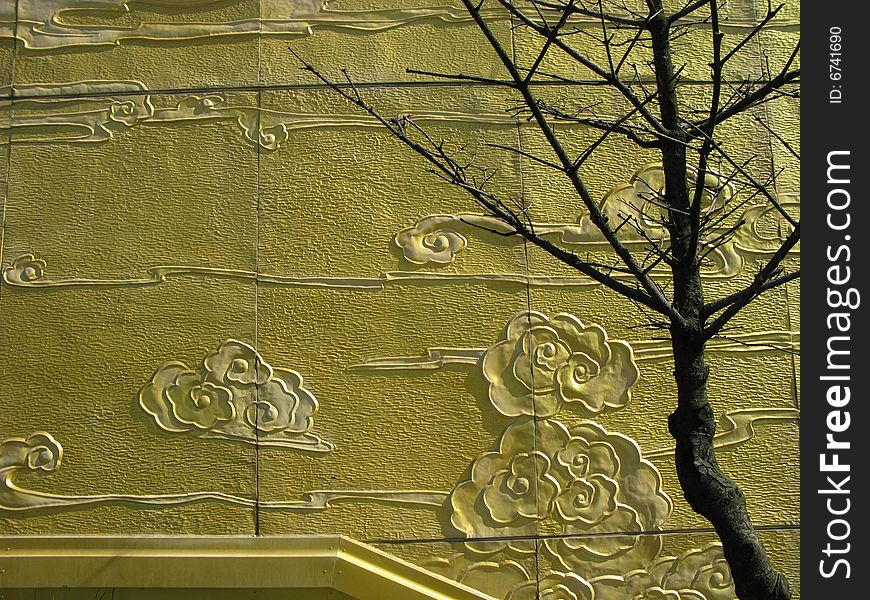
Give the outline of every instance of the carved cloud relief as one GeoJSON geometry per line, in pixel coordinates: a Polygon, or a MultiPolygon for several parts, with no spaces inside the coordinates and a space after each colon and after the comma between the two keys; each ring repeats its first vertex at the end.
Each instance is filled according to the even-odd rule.
{"type": "Polygon", "coordinates": [[[492,450],[478,455],[449,495],[450,526],[466,538],[464,553],[429,562],[428,567],[498,597],[514,600],[538,598],[582,600],[629,598],[668,600],[733,600],[733,584],[718,543],[676,557],[661,557],[662,537],[652,532],[662,531],[673,511],[672,501],[664,490],[661,475],[634,440],[587,419],[606,409],[618,410],[626,406],[639,373],[630,345],[610,338],[601,326],[583,323],[573,315],[562,313],[551,316],[527,310],[516,315],[507,325],[498,341],[480,353],[478,365],[487,381],[489,399],[498,411],[512,419],[492,450]],[[542,555],[550,559],[557,570],[531,575],[521,562],[525,557],[542,555]],[[553,418],[559,409],[568,407],[587,418],[568,426],[553,418]]]}
{"type": "Polygon", "coordinates": [[[543,314],[532,311],[519,314],[507,324],[498,343],[486,350],[481,359],[482,371],[489,384],[489,399],[498,411],[507,416],[534,415],[538,417],[549,417],[555,415],[563,402],[576,404],[588,414],[596,414],[607,408],[620,408],[628,402],[631,388],[638,379],[639,371],[634,361],[631,347],[621,340],[609,340],[604,329],[597,325],[586,326],[573,315],[561,313],[549,318],[543,314]]]}
{"type": "MultiPolygon", "coordinates": [[[[590,419],[626,407],[639,376],[635,353],[626,341],[610,339],[605,329],[566,313],[550,315],[527,310],[511,318],[493,344],[483,349],[443,349],[450,360],[479,369],[486,385],[486,398],[497,412],[511,420],[492,447],[476,456],[451,490],[315,490],[302,499],[258,504],[263,509],[295,511],[325,510],[338,501],[378,501],[446,512],[445,536],[464,536],[463,553],[435,566],[454,578],[486,591],[499,580],[497,595],[504,598],[562,598],[615,600],[624,596],[665,600],[732,600],[734,589],[718,544],[692,550],[679,557],[662,557],[661,532],[674,510],[658,469],[647,459],[668,450],[644,454],[635,441],[590,419]],[[521,563],[539,550],[556,568],[538,580],[521,563]],[[566,425],[555,418],[562,410],[580,418],[566,425]]],[[[228,339],[193,367],[173,359],[162,363],[139,392],[139,405],[163,432],[203,439],[218,439],[328,454],[334,447],[312,431],[319,404],[296,371],[271,366],[250,344],[228,339]]],[[[20,511],[114,503],[153,507],[202,502],[220,502],[247,507],[258,501],[215,492],[146,496],[61,496],[17,487],[11,478],[15,472],[56,470],[63,450],[49,435],[40,433],[5,441],[0,450],[0,509],[20,511]]],[[[467,238],[451,227],[468,224],[469,216],[433,215],[398,234],[394,240],[410,262],[448,264],[467,246],[467,238]]],[[[46,261],[25,253],[3,271],[4,283],[17,288],[81,285],[118,285],[118,281],[46,277],[46,261]]],[[[639,221],[648,210],[642,188],[656,186],[656,166],[647,166],[628,184],[611,192],[611,219],[635,207],[639,221]]],[[[103,115],[107,132],[155,117],[152,107],[143,101],[111,104],[103,115]]],[[[539,230],[568,244],[597,244],[582,216],[576,225],[544,224],[539,230]]],[[[764,254],[772,229],[769,223],[736,237],[741,251],[764,254]]],[[[154,267],[145,278],[120,281],[130,285],[150,285],[177,271],[206,275],[226,273],[193,267],[154,267]]],[[[219,106],[199,98],[161,116],[164,120],[196,118],[219,106]]],[[[706,210],[718,210],[725,192],[717,188],[712,180],[706,210]]],[[[259,138],[257,143],[279,145],[287,132],[277,130],[259,138]]],[[[274,280],[295,285],[362,285],[358,282],[286,281],[274,280]]],[[[412,363],[405,359],[381,359],[384,368],[408,368],[412,363]]],[[[771,214],[750,207],[746,220],[770,218],[771,214]]],[[[243,128],[252,123],[241,112],[233,116],[243,128]]],[[[233,276],[260,279],[260,273],[232,272],[233,276]]],[[[640,350],[659,355],[658,346],[640,350]]],[[[380,289],[380,281],[371,281],[370,289],[380,289]]],[[[749,438],[741,434],[734,445],[749,438]]]]}
{"type": "Polygon", "coordinates": [[[272,368],[249,344],[229,339],[216,350],[206,355],[198,369],[194,370],[177,361],[167,361],[160,365],[148,383],[139,392],[139,403],[161,429],[174,433],[183,433],[202,438],[226,439],[265,446],[282,447],[321,453],[332,451],[333,445],[311,432],[319,405],[313,394],[303,386],[302,376],[293,370],[272,368]]]}
{"type": "MultiPolygon", "coordinates": [[[[497,218],[482,214],[460,213],[427,215],[397,233],[392,240],[404,259],[411,264],[439,267],[452,264],[469,245],[469,236],[485,230],[505,234],[510,233],[509,227],[497,218]]],[[[708,239],[700,241],[708,250],[702,276],[708,279],[727,279],[737,275],[745,268],[745,257],[773,253],[789,233],[788,224],[773,208],[766,204],[742,209],[734,220],[744,222],[731,241],[713,246],[710,242],[729,229],[727,223],[708,233],[708,239]]],[[[651,217],[661,211],[656,200],[665,188],[661,164],[642,165],[634,174],[629,182],[616,185],[605,195],[600,204],[601,213],[612,223],[632,223],[618,228],[618,236],[626,246],[641,249],[648,243],[647,238],[660,242],[667,239],[667,231],[651,217]]],[[[540,236],[553,238],[567,248],[589,250],[606,250],[610,247],[586,213],[582,213],[575,223],[533,223],[533,228],[540,236]]],[[[702,209],[710,214],[723,211],[735,200],[736,189],[723,177],[710,172],[705,178],[702,196],[702,209]]],[[[786,210],[797,211],[798,203],[784,196],[780,202],[786,210]]],[[[500,238],[501,243],[522,243],[515,236],[500,238]]],[[[653,276],[669,277],[669,273],[660,269],[652,269],[653,276]]],[[[690,171],[687,176],[690,181],[696,176],[690,171]]]]}
{"type": "MultiPolygon", "coordinates": [[[[674,557],[661,557],[662,537],[651,533],[662,531],[674,508],[656,467],[646,459],[636,441],[588,419],[606,409],[623,409],[639,376],[630,345],[609,338],[605,330],[564,312],[553,316],[523,311],[510,320],[499,339],[481,353],[476,363],[489,384],[488,395],[495,408],[511,419],[493,449],[480,453],[450,492],[426,490],[319,490],[306,493],[301,500],[261,502],[220,492],[196,492],[142,496],[121,495],[63,496],[19,487],[12,479],[18,471],[53,471],[59,466],[63,450],[49,434],[8,439],[0,445],[0,510],[20,512],[122,503],[134,507],[162,507],[206,501],[281,511],[320,511],[339,501],[400,503],[417,509],[449,511],[449,523],[444,535],[465,537],[464,552],[429,561],[428,568],[498,597],[515,600],[535,599],[614,600],[625,597],[666,600],[734,600],[733,585],[718,543],[674,557]],[[540,551],[556,568],[537,577],[522,562],[540,551]],[[569,408],[585,417],[569,426],[552,417],[562,408],[569,408]],[[547,408],[543,414],[534,414],[537,405],[547,408]],[[510,414],[509,406],[523,408],[510,414]]],[[[172,433],[326,452],[333,447],[310,432],[318,403],[296,372],[270,366],[254,348],[243,342],[230,339],[206,355],[195,370],[178,361],[164,361],[140,391],[139,403],[161,429],[172,433]]],[[[22,278],[36,277],[41,265],[33,260],[20,268],[22,278]]]]}
{"type": "Polygon", "coordinates": [[[659,530],[671,514],[671,500],[662,489],[661,477],[653,465],[643,459],[637,444],[625,436],[608,432],[592,421],[584,422],[569,429],[558,421],[522,419],[512,424],[503,433],[495,451],[479,455],[472,465],[468,479],[459,483],[451,494],[451,525],[471,539],[465,545],[473,552],[486,555],[506,550],[520,554],[534,553],[536,546],[534,537],[542,527],[549,527],[568,537],[549,539],[544,544],[547,551],[568,569],[590,574],[618,573],[641,567],[659,551],[661,542],[657,536],[641,536],[640,532],[659,530]],[[624,532],[620,535],[591,536],[586,534],[624,532]],[[480,538],[501,538],[496,541],[484,541],[480,538]]]}

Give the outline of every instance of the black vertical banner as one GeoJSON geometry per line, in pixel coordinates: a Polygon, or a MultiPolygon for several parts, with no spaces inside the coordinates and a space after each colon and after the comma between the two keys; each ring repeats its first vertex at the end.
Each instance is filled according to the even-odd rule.
{"type": "Polygon", "coordinates": [[[801,232],[802,376],[801,425],[801,596],[808,599],[868,597],[862,573],[870,564],[866,543],[866,509],[870,477],[867,428],[870,422],[862,381],[870,354],[862,352],[868,342],[870,259],[870,212],[861,182],[870,167],[864,130],[870,106],[863,84],[870,70],[870,35],[864,25],[861,2],[806,2],[801,5],[801,212],[808,222],[801,232]]]}

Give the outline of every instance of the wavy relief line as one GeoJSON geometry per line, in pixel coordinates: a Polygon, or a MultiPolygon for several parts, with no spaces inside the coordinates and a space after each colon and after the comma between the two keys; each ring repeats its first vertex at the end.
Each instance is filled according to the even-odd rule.
{"type": "Polygon", "coordinates": [[[225,278],[248,281],[256,281],[261,284],[299,288],[342,289],[380,291],[391,285],[472,284],[504,284],[548,288],[583,288],[600,286],[598,282],[586,277],[546,276],[520,274],[415,272],[404,271],[386,272],[371,278],[308,276],[304,277],[273,275],[253,271],[177,265],[173,266],[164,265],[147,268],[145,277],[113,278],[63,277],[53,278],[46,277],[46,262],[32,254],[25,254],[14,258],[12,265],[3,269],[2,280],[6,285],[24,289],[49,289],[135,287],[159,285],[172,278],[186,276],[225,278]]]}
{"type": "MultiPolygon", "coordinates": [[[[752,439],[756,434],[756,426],[762,423],[782,423],[799,421],[800,415],[799,410],[787,408],[757,408],[755,409],[739,409],[728,412],[721,417],[713,440],[715,449],[726,449],[738,446],[752,439]]],[[[644,453],[648,457],[653,458],[673,455],[674,447],[670,446],[652,450],[644,453]]]]}
{"type": "MultiPolygon", "coordinates": [[[[487,215],[472,213],[459,213],[452,215],[430,215],[421,219],[413,226],[400,231],[394,238],[394,243],[401,251],[404,259],[413,264],[422,265],[444,266],[455,262],[456,256],[468,246],[467,233],[487,231],[509,234],[514,231],[502,221],[487,215]]],[[[584,221],[582,225],[566,223],[532,223],[535,232],[542,237],[553,237],[566,246],[578,246],[586,250],[610,251],[611,247],[596,228],[589,227],[584,221]]],[[[715,247],[708,247],[707,263],[702,270],[702,277],[706,279],[730,279],[740,273],[744,266],[744,259],[735,249],[746,250],[731,243],[715,247]]],[[[625,246],[642,251],[649,243],[644,239],[623,239],[625,246]]],[[[524,240],[515,236],[499,237],[499,243],[523,244],[524,240]]],[[[650,271],[654,277],[671,277],[670,271],[665,268],[655,268],[650,271]]],[[[753,242],[752,234],[744,236],[744,244],[753,242]]],[[[631,279],[615,272],[612,277],[631,279]]],[[[660,235],[659,239],[667,239],[660,235]]]]}
{"type": "Polygon", "coordinates": [[[286,448],[315,453],[328,453],[334,449],[334,445],[311,432],[319,405],[313,394],[303,386],[303,377],[294,370],[272,368],[252,346],[237,340],[227,340],[214,351],[207,354],[196,371],[175,360],[163,362],[139,392],[139,405],[163,431],[207,439],[220,439],[268,447],[286,448]]]}
{"type": "MultiPolygon", "coordinates": [[[[408,9],[340,10],[330,9],[324,0],[260,0],[259,16],[230,22],[173,22],[168,20],[150,21],[139,18],[139,8],[156,8],[166,12],[171,9],[181,9],[185,12],[226,4],[226,0],[18,0],[18,32],[15,27],[15,6],[7,3],[0,8],[0,37],[21,39],[28,50],[42,50],[68,47],[117,45],[125,41],[177,41],[188,40],[223,41],[261,35],[285,37],[308,36],[316,29],[337,30],[352,33],[375,33],[420,23],[468,23],[472,19],[462,7],[450,6],[417,7],[408,9]]],[[[732,19],[721,23],[725,32],[747,30],[755,25],[752,20],[732,19]]],[[[794,31],[800,26],[795,19],[778,19],[768,26],[777,30],[794,31]]],[[[570,21],[577,27],[598,27],[598,20],[577,16],[570,21]]],[[[505,19],[504,11],[496,9],[485,9],[481,12],[487,20],[505,19]]],[[[694,27],[710,27],[702,23],[686,23],[694,27]]],[[[545,16],[558,16],[554,11],[545,11],[545,16]]]]}
{"type": "MultiPolygon", "coordinates": [[[[381,9],[348,11],[336,10],[326,6],[314,16],[305,19],[310,25],[312,31],[319,29],[333,29],[341,31],[378,32],[418,23],[440,23],[453,24],[470,23],[472,19],[464,8],[449,6],[421,7],[410,9],[381,9]]],[[[733,18],[723,20],[720,24],[721,30],[726,33],[734,33],[753,29],[757,25],[757,21],[750,19],[733,18]]],[[[783,18],[771,21],[768,25],[771,30],[784,31],[799,31],[800,20],[783,18]]],[[[600,21],[592,17],[572,15],[567,22],[577,28],[600,28],[600,21]]],[[[499,8],[491,8],[483,7],[480,11],[485,20],[505,20],[505,11],[499,8]]],[[[270,25],[275,24],[280,26],[273,33],[281,33],[280,25],[287,21],[268,19],[263,19],[263,33],[272,33],[270,25]]],[[[680,24],[691,28],[710,29],[710,24],[697,21],[684,21],[680,24]]],[[[546,18],[558,18],[562,13],[555,10],[541,9],[540,14],[546,18]]]]}
{"type": "MultiPolygon", "coordinates": [[[[735,334],[714,338],[707,342],[706,350],[716,353],[763,353],[773,351],[791,353],[800,353],[800,331],[793,331],[771,330],[735,334]]],[[[667,360],[673,358],[669,340],[640,340],[633,343],[638,361],[654,361],[667,360]]]]}
{"type": "MultiPolygon", "coordinates": [[[[454,348],[432,347],[426,349],[425,354],[419,356],[387,357],[373,358],[347,368],[353,371],[400,371],[419,370],[428,371],[437,370],[453,365],[477,366],[487,349],[483,348],[454,348]]],[[[758,332],[734,334],[726,338],[715,338],[709,341],[706,348],[711,353],[731,354],[760,353],[775,351],[783,351],[796,353],[800,352],[800,331],[762,331],[758,332]]],[[[651,362],[670,359],[672,354],[668,340],[638,340],[629,342],[633,349],[634,359],[639,362],[651,362]]]]}
{"type": "MultiPolygon", "coordinates": [[[[73,113],[67,112],[52,112],[36,116],[20,115],[0,126],[0,131],[12,131],[11,135],[5,136],[1,144],[42,143],[98,143],[110,141],[117,133],[131,128],[154,113],[154,109],[148,96],[130,96],[130,100],[113,102],[104,108],[90,108],[73,113]]],[[[89,85],[109,86],[97,81],[95,84],[82,83],[82,92],[89,85]]],[[[70,100],[60,101],[71,105],[70,100]]],[[[43,89],[52,86],[37,86],[43,89]]]]}
{"type": "MultiPolygon", "coordinates": [[[[153,22],[137,19],[137,5],[176,9],[207,8],[211,5],[225,4],[225,0],[173,0],[169,2],[154,0],[39,0],[38,4],[22,0],[17,37],[24,42],[26,48],[36,50],[78,46],[117,45],[124,41],[176,41],[191,40],[222,41],[263,35],[288,37],[309,36],[317,29],[364,33],[375,33],[419,23],[469,23],[473,20],[462,7],[422,7],[409,9],[337,10],[327,8],[325,0],[260,0],[259,13],[263,16],[222,23],[161,21],[153,22]],[[88,17],[115,17],[112,25],[88,21],[88,17]]],[[[484,18],[504,18],[503,13],[495,9],[483,9],[484,18]]],[[[14,36],[14,26],[2,30],[6,37],[14,36]]],[[[14,25],[14,13],[8,23],[14,25]]]]}
{"type": "MultiPolygon", "coordinates": [[[[33,104],[40,110],[17,112],[11,123],[0,124],[0,131],[13,130],[11,139],[0,143],[26,144],[60,143],[99,143],[108,141],[115,135],[139,126],[152,126],[171,123],[226,122],[235,124],[248,142],[267,150],[277,150],[287,142],[291,132],[312,129],[342,127],[379,129],[381,125],[368,116],[351,114],[326,115],[313,113],[284,112],[248,106],[227,104],[225,98],[218,94],[188,96],[170,108],[155,108],[149,95],[142,95],[145,85],[134,81],[95,81],[64,84],[35,84],[16,87],[20,95],[29,93],[43,98],[20,100],[21,107],[33,104]],[[86,94],[125,93],[140,92],[123,100],[88,98],[86,94]],[[51,99],[51,95],[86,96],[82,98],[51,99]]],[[[420,123],[476,124],[499,126],[515,126],[515,120],[501,114],[426,111],[413,114],[420,123]]]]}
{"type": "MultiPolygon", "coordinates": [[[[790,226],[773,206],[763,205],[748,208],[731,220],[744,223],[731,240],[719,246],[711,245],[729,230],[731,221],[711,231],[701,243],[708,249],[707,262],[701,274],[708,279],[727,279],[739,274],[745,264],[743,255],[756,256],[774,253],[791,232],[790,226]]],[[[408,262],[418,265],[448,266],[468,245],[468,233],[487,231],[508,234],[513,230],[502,221],[489,215],[470,213],[429,215],[397,233],[393,241],[408,262]]],[[[618,236],[627,247],[642,250],[650,245],[648,240],[667,241],[668,233],[660,224],[650,219],[650,215],[661,212],[654,201],[664,190],[663,172],[660,164],[650,163],[639,168],[627,183],[616,184],[604,197],[599,208],[611,223],[619,223],[627,220],[639,229],[628,226],[618,229],[618,236]]],[[[555,237],[562,245],[582,247],[587,250],[610,250],[610,246],[585,212],[573,223],[533,223],[536,233],[544,237],[555,237]]],[[[704,210],[709,214],[725,211],[736,195],[733,185],[717,174],[711,173],[706,176],[703,198],[704,210]]],[[[795,196],[783,196],[780,203],[784,209],[797,213],[800,205],[795,196]]],[[[522,237],[500,237],[501,242],[523,244],[522,237]]],[[[653,269],[653,275],[668,276],[670,271],[653,269]]],[[[690,171],[688,177],[693,180],[695,175],[690,171]]],[[[800,253],[797,246],[791,253],[800,253]]]]}
{"type": "Polygon", "coordinates": [[[2,275],[2,281],[8,285],[21,288],[122,287],[134,287],[158,285],[166,282],[168,278],[180,276],[199,276],[256,281],[261,283],[299,287],[312,287],[330,289],[368,289],[381,290],[389,279],[386,275],[378,278],[310,277],[273,276],[252,271],[189,266],[156,266],[146,270],[147,276],[142,277],[97,279],[93,278],[65,277],[54,279],[46,277],[46,262],[32,254],[25,254],[15,258],[10,266],[5,268],[2,275]]]}
{"type": "Polygon", "coordinates": [[[260,510],[306,512],[323,511],[340,502],[374,501],[429,509],[442,507],[449,496],[447,492],[423,490],[320,490],[304,492],[299,500],[260,501],[256,499],[217,492],[199,492],[147,495],[119,494],[84,495],[64,495],[30,489],[17,484],[15,480],[18,475],[24,473],[48,474],[57,470],[62,464],[63,448],[49,433],[37,432],[25,438],[10,438],[0,442],[0,515],[25,517],[32,513],[81,510],[104,505],[121,505],[145,509],[159,509],[205,502],[212,502],[246,508],[256,508],[260,510]]]}
{"type": "MultiPolygon", "coordinates": [[[[170,1],[150,0],[18,0],[18,25],[16,37],[24,43],[25,48],[35,50],[82,46],[117,45],[123,41],[142,40],[156,41],[167,40],[225,39],[259,35],[261,30],[260,19],[255,17],[226,23],[151,21],[136,20],[137,7],[155,7],[159,9],[181,9],[186,12],[192,9],[208,9],[216,5],[226,4],[225,0],[174,0],[170,1]],[[97,22],[88,22],[88,16],[93,19],[111,17],[111,25],[97,22]]],[[[302,17],[315,15],[324,4],[323,0],[295,0],[284,3],[286,16],[302,17]]],[[[285,22],[282,33],[289,36],[310,34],[310,29],[304,20],[285,22]]]]}
{"type": "MultiPolygon", "coordinates": [[[[23,289],[49,289],[139,287],[160,285],[173,278],[189,276],[223,278],[245,281],[255,281],[261,284],[296,288],[340,289],[380,291],[394,285],[463,284],[503,284],[544,288],[583,288],[596,287],[602,285],[588,277],[532,275],[516,273],[459,273],[400,271],[389,271],[370,278],[351,277],[287,276],[259,273],[254,271],[178,265],[161,265],[146,269],[146,276],[117,278],[68,277],[50,278],[46,276],[46,262],[32,254],[25,254],[14,258],[12,264],[4,269],[0,279],[7,285],[23,289]]],[[[631,279],[628,275],[622,277],[614,275],[618,279],[631,279]]]]}
{"type": "Polygon", "coordinates": [[[368,359],[361,363],[348,366],[348,371],[403,371],[422,370],[426,371],[439,370],[451,365],[460,365],[477,366],[487,348],[453,348],[434,347],[426,349],[425,355],[417,356],[391,357],[384,357],[368,359]]]}

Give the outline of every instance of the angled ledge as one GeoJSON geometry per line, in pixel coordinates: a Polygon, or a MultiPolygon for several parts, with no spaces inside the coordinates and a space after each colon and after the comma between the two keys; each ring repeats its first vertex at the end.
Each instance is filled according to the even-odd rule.
{"type": "Polygon", "coordinates": [[[358,600],[406,599],[473,600],[492,600],[489,596],[343,536],[299,536],[265,537],[205,536],[143,537],[109,536],[80,537],[68,536],[0,536],[0,589],[21,588],[218,588],[335,590],[358,600]]]}

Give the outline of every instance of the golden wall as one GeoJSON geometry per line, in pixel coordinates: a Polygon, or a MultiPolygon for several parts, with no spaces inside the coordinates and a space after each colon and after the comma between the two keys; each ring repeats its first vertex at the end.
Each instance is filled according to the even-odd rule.
{"type": "MultiPolygon", "coordinates": [[[[521,242],[480,228],[499,229],[470,199],[426,173],[424,163],[300,68],[289,47],[336,79],[344,66],[383,114],[410,113],[435,136],[476,146],[480,162],[500,165],[492,185],[518,199],[549,238],[576,252],[604,253],[606,249],[566,185],[525,159],[488,147],[486,143],[541,149],[541,134],[504,111],[512,96],[491,86],[451,85],[405,72],[406,67],[500,77],[497,60],[461,7],[418,0],[181,0],[0,0],[0,196],[3,212],[0,301],[0,534],[7,536],[344,536],[498,598],[532,598],[536,587],[573,598],[727,599],[734,596],[714,533],[681,497],[667,425],[675,394],[668,342],[646,327],[643,311],[521,242]],[[531,345],[547,346],[546,361],[531,364],[531,345]]],[[[798,594],[798,287],[792,284],[762,296],[709,351],[720,463],[741,484],[765,545],[798,594]]],[[[794,146],[798,137],[798,101],[786,99],[725,126],[736,156],[760,156],[753,169],[783,168],[775,191],[790,210],[798,207],[798,163],[753,117],[766,118],[794,146]]],[[[641,206],[644,187],[662,185],[654,154],[615,140],[605,143],[583,175],[608,211],[641,206]]],[[[775,212],[750,202],[745,209],[746,225],[704,275],[711,297],[745,285],[787,232],[775,212]]],[[[730,79],[760,75],[766,58],[782,60],[799,36],[795,2],[743,54],[730,79]]],[[[621,99],[599,86],[554,86],[541,94],[615,114],[621,99]]],[[[726,36],[748,32],[766,1],[728,2],[726,36]]],[[[493,10],[492,27],[520,58],[533,55],[536,44],[493,10]]],[[[570,147],[580,149],[598,136],[593,130],[565,126],[570,147]]],[[[683,44],[703,49],[710,31],[697,26],[683,44]]],[[[709,78],[704,60],[686,68],[688,79],[709,78]]]]}

